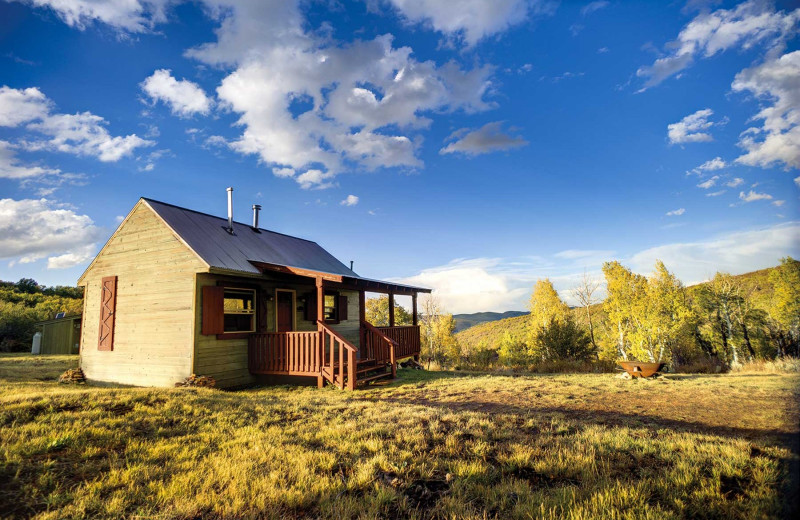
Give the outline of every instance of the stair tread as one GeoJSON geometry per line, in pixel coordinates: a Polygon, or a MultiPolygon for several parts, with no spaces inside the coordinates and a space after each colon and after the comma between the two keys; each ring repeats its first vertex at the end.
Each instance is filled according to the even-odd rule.
{"type": "Polygon", "coordinates": [[[387,373],[382,373],[377,375],[357,380],[358,383],[364,383],[375,380],[387,377],[391,377],[391,372],[385,372],[387,373]]]}

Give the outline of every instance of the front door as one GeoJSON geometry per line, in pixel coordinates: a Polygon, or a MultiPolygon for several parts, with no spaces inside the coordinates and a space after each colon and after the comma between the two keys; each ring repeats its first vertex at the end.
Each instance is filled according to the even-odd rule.
{"type": "Polygon", "coordinates": [[[294,313],[293,296],[292,292],[278,290],[276,295],[277,305],[277,332],[287,332],[293,330],[293,321],[294,313]]]}

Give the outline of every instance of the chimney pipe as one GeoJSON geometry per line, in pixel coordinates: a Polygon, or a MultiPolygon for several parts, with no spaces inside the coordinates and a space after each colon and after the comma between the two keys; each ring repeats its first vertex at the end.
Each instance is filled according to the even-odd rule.
{"type": "Polygon", "coordinates": [[[261,209],[261,205],[255,204],[252,206],[253,212],[253,225],[252,227],[257,230],[259,227],[259,212],[261,209]]]}
{"type": "Polygon", "coordinates": [[[232,186],[227,188],[228,204],[228,231],[231,235],[233,232],[233,203],[232,194],[233,190],[232,186]]]}
{"type": "Polygon", "coordinates": [[[350,262],[350,268],[351,272],[353,270],[354,262],[352,259],[350,262]]]}

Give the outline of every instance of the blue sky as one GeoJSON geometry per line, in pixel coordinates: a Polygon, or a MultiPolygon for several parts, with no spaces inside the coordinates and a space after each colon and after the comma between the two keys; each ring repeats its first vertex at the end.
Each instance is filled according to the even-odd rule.
{"type": "Polygon", "coordinates": [[[45,284],[72,284],[141,195],[222,216],[226,215],[225,187],[234,186],[236,220],[249,221],[253,202],[263,205],[261,226],[317,241],[364,276],[400,280],[434,287],[446,309],[456,312],[522,309],[536,277],[550,276],[565,298],[584,270],[596,275],[603,261],[617,259],[644,273],[660,258],[687,283],[701,281],[719,269],[738,273],[775,264],[782,255],[800,256],[800,11],[789,2],[558,2],[515,0],[439,2],[432,0],[303,1],[241,0],[90,2],[83,0],[0,2],[0,279],[31,277],[45,284]]]}

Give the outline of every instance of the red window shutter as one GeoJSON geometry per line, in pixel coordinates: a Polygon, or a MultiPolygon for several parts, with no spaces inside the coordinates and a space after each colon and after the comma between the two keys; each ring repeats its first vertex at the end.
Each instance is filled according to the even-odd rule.
{"type": "Polygon", "coordinates": [[[224,287],[216,286],[204,286],[202,289],[202,335],[211,335],[222,334],[224,331],[224,287]]]}
{"type": "Polygon", "coordinates": [[[316,323],[317,319],[317,299],[315,294],[311,293],[306,299],[305,310],[305,320],[310,322],[316,323]]]}
{"type": "Polygon", "coordinates": [[[344,321],[348,319],[347,306],[348,306],[347,301],[348,301],[347,296],[343,295],[338,295],[338,321],[344,321]]]}
{"type": "Polygon", "coordinates": [[[265,291],[261,290],[257,292],[259,295],[256,307],[257,319],[256,330],[261,333],[266,333],[267,331],[268,318],[267,295],[265,291]]]}
{"type": "Polygon", "coordinates": [[[113,351],[116,297],[117,287],[117,276],[109,276],[102,278],[101,286],[100,318],[99,331],[98,350],[103,351],[113,351]]]}

